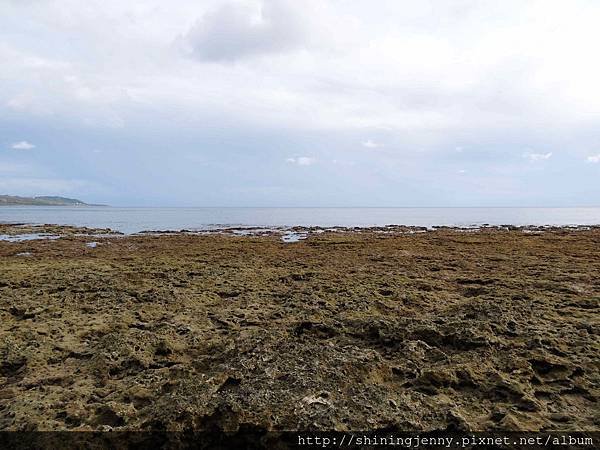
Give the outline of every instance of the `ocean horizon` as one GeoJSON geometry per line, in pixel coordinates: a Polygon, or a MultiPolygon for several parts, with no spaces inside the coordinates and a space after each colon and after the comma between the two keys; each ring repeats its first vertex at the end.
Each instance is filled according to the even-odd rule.
{"type": "Polygon", "coordinates": [[[128,234],[144,231],[189,230],[197,231],[228,227],[291,227],[295,226],[342,227],[371,227],[391,225],[422,226],[426,227],[439,226],[470,227],[486,225],[543,226],[582,226],[600,225],[600,207],[560,207],[556,208],[542,207],[131,207],[109,206],[4,206],[0,208],[0,223],[52,224],[111,229],[128,234]]]}

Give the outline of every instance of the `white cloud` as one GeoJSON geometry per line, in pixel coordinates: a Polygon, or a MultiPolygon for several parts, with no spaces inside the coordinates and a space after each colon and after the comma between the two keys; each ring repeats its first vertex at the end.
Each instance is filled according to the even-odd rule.
{"type": "Polygon", "coordinates": [[[534,162],[546,160],[550,159],[553,153],[552,152],[544,153],[535,153],[527,152],[523,154],[523,157],[529,159],[529,161],[534,162]]]}
{"type": "Polygon", "coordinates": [[[287,158],[286,161],[288,163],[295,164],[301,166],[308,166],[312,165],[316,163],[316,158],[312,157],[309,157],[303,156],[301,157],[295,157],[287,158]]]}
{"type": "Polygon", "coordinates": [[[367,148],[372,149],[378,148],[384,146],[381,144],[377,143],[372,140],[369,139],[369,140],[362,142],[362,145],[367,148]]]}
{"type": "Polygon", "coordinates": [[[214,61],[233,61],[256,55],[278,53],[298,48],[304,42],[305,32],[301,15],[301,11],[293,7],[293,3],[288,0],[266,0],[257,4],[235,3],[224,3],[217,8],[205,14],[194,24],[185,37],[185,42],[189,47],[188,51],[194,56],[201,60],[214,61]]]}
{"type": "Polygon", "coordinates": [[[598,155],[591,155],[586,158],[587,162],[594,163],[600,163],[600,154],[596,154],[598,155]]]}
{"type": "Polygon", "coordinates": [[[600,36],[596,18],[600,12],[598,1],[561,1],[441,2],[432,15],[430,2],[383,0],[376,8],[359,1],[330,1],[305,0],[300,8],[294,0],[179,1],[177,9],[160,0],[88,0],[84,4],[63,0],[47,2],[13,2],[0,11],[0,28],[6,31],[0,51],[0,74],[3,83],[0,102],[12,111],[50,113],[79,121],[99,119],[95,123],[128,122],[142,111],[175,112],[173,119],[202,121],[209,114],[267,127],[288,126],[300,129],[352,130],[370,128],[421,133],[428,138],[436,133],[446,137],[448,131],[515,129],[556,124],[566,127],[588,123],[600,106],[600,62],[590,57],[600,36]],[[42,42],[63,42],[75,34],[79,45],[64,47],[38,44],[42,42]],[[182,57],[177,45],[185,45],[193,58],[182,57]],[[202,62],[227,62],[232,64],[206,64],[202,62]]]}
{"type": "Polygon", "coordinates": [[[20,142],[13,143],[11,146],[12,149],[19,150],[28,150],[32,149],[36,147],[34,144],[30,143],[27,141],[18,141],[20,142]]]}

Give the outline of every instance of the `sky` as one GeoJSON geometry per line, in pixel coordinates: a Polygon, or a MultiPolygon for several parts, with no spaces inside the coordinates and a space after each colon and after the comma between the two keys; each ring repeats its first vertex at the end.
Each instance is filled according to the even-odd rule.
{"type": "Polygon", "coordinates": [[[127,206],[600,206],[600,63],[597,46],[600,41],[600,3],[596,0],[431,0],[327,0],[173,0],[0,0],[0,194],[71,196],[88,202],[127,206]]]}

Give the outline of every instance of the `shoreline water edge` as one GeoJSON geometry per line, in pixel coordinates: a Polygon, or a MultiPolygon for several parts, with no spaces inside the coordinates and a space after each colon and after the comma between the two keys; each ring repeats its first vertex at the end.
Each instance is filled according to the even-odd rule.
{"type": "Polygon", "coordinates": [[[537,233],[563,231],[585,231],[600,229],[600,225],[512,225],[508,224],[498,225],[487,224],[466,226],[418,226],[396,225],[353,227],[337,226],[330,227],[314,226],[236,226],[215,224],[209,228],[170,230],[146,230],[130,233],[125,233],[107,228],[94,228],[52,224],[4,223],[0,222],[0,241],[7,241],[11,242],[44,239],[52,240],[71,235],[94,235],[105,238],[115,237],[159,235],[175,235],[179,234],[196,235],[215,235],[248,236],[266,237],[279,236],[283,242],[295,242],[306,239],[311,235],[326,233],[368,233],[391,234],[408,234],[434,232],[443,230],[467,233],[483,231],[516,231],[524,233],[537,233]]]}

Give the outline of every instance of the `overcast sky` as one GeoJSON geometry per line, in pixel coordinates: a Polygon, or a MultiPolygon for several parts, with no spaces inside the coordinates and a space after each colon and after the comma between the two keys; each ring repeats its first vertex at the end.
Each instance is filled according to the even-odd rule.
{"type": "Polygon", "coordinates": [[[258,0],[221,1],[205,0],[0,0],[0,194],[38,195],[56,194],[116,205],[197,206],[600,206],[600,1],[463,0],[448,1],[258,0]]]}

